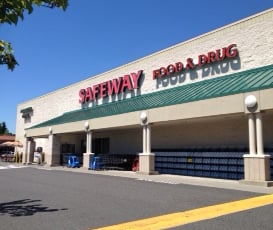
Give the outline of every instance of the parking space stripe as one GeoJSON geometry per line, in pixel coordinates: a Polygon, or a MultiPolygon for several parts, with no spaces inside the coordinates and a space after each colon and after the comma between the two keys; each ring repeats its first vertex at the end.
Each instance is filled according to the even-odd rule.
{"type": "Polygon", "coordinates": [[[0,165],[0,169],[13,169],[24,168],[28,166],[15,165],[9,164],[11,165],[1,166],[0,165]]]}
{"type": "Polygon", "coordinates": [[[273,204],[273,194],[269,194],[271,195],[266,195],[230,202],[204,207],[186,211],[173,213],[159,216],[145,219],[138,220],[134,221],[100,228],[95,229],[97,230],[128,230],[126,229],[135,230],[153,230],[166,229],[180,226],[191,223],[214,218],[230,214],[247,210],[268,205],[273,204]]]}

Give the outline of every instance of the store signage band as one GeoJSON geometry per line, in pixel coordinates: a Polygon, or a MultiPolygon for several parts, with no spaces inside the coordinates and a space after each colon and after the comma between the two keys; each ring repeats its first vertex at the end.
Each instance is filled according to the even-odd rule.
{"type": "MultiPolygon", "coordinates": [[[[102,98],[122,93],[126,91],[131,91],[140,88],[140,80],[143,74],[143,70],[140,70],[136,73],[132,73],[124,75],[123,77],[115,78],[111,80],[82,89],[79,90],[79,103],[83,104],[89,101],[93,101],[98,98],[102,98]]],[[[198,57],[198,62],[199,63],[195,64],[192,58],[187,58],[185,64],[181,62],[177,62],[173,64],[170,64],[166,67],[161,67],[157,69],[153,70],[152,74],[154,80],[160,78],[161,78],[187,70],[192,70],[195,68],[204,66],[206,64],[210,64],[218,62],[238,56],[238,52],[236,44],[232,44],[228,46],[214,51],[211,51],[206,54],[200,54],[198,57]]]]}
{"type": "Polygon", "coordinates": [[[216,51],[211,51],[206,54],[202,54],[198,56],[198,64],[194,63],[192,58],[188,58],[186,59],[186,63],[178,62],[174,64],[170,64],[166,67],[160,67],[159,69],[153,70],[153,79],[161,78],[164,77],[168,76],[172,74],[178,73],[184,70],[191,70],[197,67],[201,67],[206,64],[211,64],[217,62],[223,61],[225,59],[233,58],[237,56],[238,55],[238,51],[236,47],[236,44],[232,44],[228,46],[221,49],[217,49],[216,51]]]}
{"type": "Polygon", "coordinates": [[[140,87],[140,81],[143,71],[144,70],[140,70],[136,73],[133,73],[122,76],[124,77],[115,78],[111,80],[97,84],[96,84],[91,87],[87,87],[86,89],[81,89],[79,92],[79,102],[83,104],[84,103],[89,101],[93,101],[98,97],[102,98],[113,95],[117,95],[118,94],[127,91],[125,90],[131,91],[140,87]]]}

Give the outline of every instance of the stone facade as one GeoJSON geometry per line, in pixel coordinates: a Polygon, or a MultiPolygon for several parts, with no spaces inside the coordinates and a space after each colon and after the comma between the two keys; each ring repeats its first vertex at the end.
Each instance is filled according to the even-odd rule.
{"type": "MultiPolygon", "coordinates": [[[[75,145],[75,151],[83,154],[81,142],[86,138],[85,122],[89,122],[88,127],[92,132],[92,138],[110,138],[110,153],[129,154],[142,153],[144,157],[147,153],[142,151],[143,142],[148,141],[150,148],[178,148],[197,145],[202,146],[211,145],[218,146],[223,145],[247,146],[249,142],[248,133],[247,112],[244,99],[251,93],[242,93],[175,105],[150,109],[146,111],[149,127],[152,131],[151,138],[142,138],[142,128],[140,124],[140,111],[134,111],[129,113],[91,119],[87,121],[80,120],[66,124],[59,124],[52,127],[35,128],[31,127],[59,116],[67,112],[100,105],[137,96],[143,95],[219,77],[223,78],[227,75],[273,64],[272,60],[273,54],[273,8],[266,11],[199,36],[101,74],[86,79],[58,90],[19,104],[17,108],[16,139],[26,142],[25,138],[33,138],[36,146],[42,146],[46,154],[47,164],[52,165],[59,163],[60,148],[63,143],[71,143],[75,145]],[[105,97],[83,104],[79,103],[79,91],[108,81],[136,73],[140,70],[144,71],[139,88],[113,96],[105,97]],[[236,57],[198,67],[198,55],[206,55],[210,52],[229,46],[234,43],[239,53],[236,57]],[[195,65],[192,69],[168,76],[154,79],[154,71],[163,67],[180,62],[186,66],[190,57],[195,65]],[[33,111],[29,119],[22,118],[21,110],[31,107],[33,111]]],[[[264,133],[263,140],[266,146],[272,145],[273,135],[272,131],[273,109],[272,97],[273,89],[251,91],[258,101],[257,113],[262,112],[262,118],[264,125],[264,133]]],[[[149,151],[150,156],[140,159],[144,163],[141,167],[147,173],[154,170],[154,163],[149,151]]],[[[246,158],[247,165],[256,165],[254,161],[249,163],[246,158]]],[[[268,179],[268,176],[263,175],[259,178],[268,179]]],[[[89,164],[85,161],[85,167],[89,164]]]]}

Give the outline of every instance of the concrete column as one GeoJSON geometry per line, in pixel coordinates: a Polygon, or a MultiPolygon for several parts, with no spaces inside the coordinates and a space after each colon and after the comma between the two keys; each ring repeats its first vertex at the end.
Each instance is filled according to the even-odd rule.
{"type": "Polygon", "coordinates": [[[146,130],[147,138],[147,140],[146,147],[147,145],[146,149],[147,153],[151,153],[151,125],[147,125],[146,130]]]}
{"type": "Polygon", "coordinates": [[[248,115],[248,119],[249,135],[249,151],[250,155],[256,155],[256,147],[255,130],[255,118],[253,113],[252,113],[248,115]]]}
{"type": "Polygon", "coordinates": [[[153,174],[157,174],[159,173],[155,171],[155,154],[153,153],[151,153],[151,126],[149,125],[144,125],[143,128],[143,153],[139,154],[139,172],[137,173],[144,174],[148,174],[146,175],[153,174]]]}
{"type": "Polygon", "coordinates": [[[92,151],[92,131],[89,131],[85,134],[87,134],[86,137],[86,153],[91,153],[92,151]]]}
{"type": "Polygon", "coordinates": [[[89,147],[89,132],[86,132],[86,153],[90,152],[89,147]]]}
{"type": "Polygon", "coordinates": [[[90,131],[89,134],[89,148],[91,154],[92,152],[92,131],[90,131]]]}
{"type": "Polygon", "coordinates": [[[88,169],[90,168],[90,161],[91,163],[94,156],[94,153],[84,153],[83,156],[83,168],[88,169]]]}
{"type": "Polygon", "coordinates": [[[83,168],[89,169],[90,163],[92,160],[95,154],[93,153],[92,152],[92,131],[90,130],[86,132],[86,153],[83,154],[83,168]]]}
{"type": "Polygon", "coordinates": [[[53,134],[50,134],[48,137],[48,150],[49,152],[47,154],[47,159],[46,161],[48,166],[52,166],[53,164],[53,134]]]}
{"type": "Polygon", "coordinates": [[[28,155],[27,157],[28,153],[28,138],[25,137],[24,139],[23,150],[23,154],[22,163],[27,164],[28,155]]]}
{"type": "Polygon", "coordinates": [[[241,183],[256,185],[267,186],[273,186],[273,182],[270,181],[271,177],[270,172],[270,155],[264,155],[263,139],[262,118],[261,113],[252,113],[248,115],[249,117],[248,124],[249,122],[249,148],[250,154],[244,155],[244,174],[245,178],[241,183]],[[257,144],[257,152],[256,149],[256,142],[257,144]]]}
{"type": "Polygon", "coordinates": [[[147,125],[144,125],[143,128],[143,153],[147,153],[147,125]]]}
{"type": "Polygon", "coordinates": [[[25,164],[29,164],[33,163],[33,159],[35,148],[35,143],[32,138],[27,138],[26,140],[25,155],[25,164]]]}
{"type": "Polygon", "coordinates": [[[47,165],[50,166],[59,165],[60,163],[60,142],[58,138],[59,137],[53,134],[51,132],[48,137],[48,148],[47,161],[47,165]]]}
{"type": "Polygon", "coordinates": [[[31,156],[31,144],[32,146],[31,140],[27,140],[26,149],[26,164],[31,164],[32,163],[31,156]]]}
{"type": "Polygon", "coordinates": [[[257,113],[256,116],[256,132],[257,148],[257,154],[261,156],[264,155],[263,137],[263,135],[262,121],[262,117],[261,113],[257,113]]]}

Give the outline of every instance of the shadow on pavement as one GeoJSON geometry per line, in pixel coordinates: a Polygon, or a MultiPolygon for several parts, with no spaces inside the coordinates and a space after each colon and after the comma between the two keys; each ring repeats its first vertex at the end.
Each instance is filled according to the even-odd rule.
{"type": "Polygon", "coordinates": [[[41,200],[21,199],[23,200],[18,200],[10,202],[4,203],[0,203],[0,215],[9,215],[12,217],[30,216],[36,214],[36,213],[47,212],[55,212],[63,210],[69,210],[67,209],[49,209],[48,207],[42,206],[42,204],[38,203],[42,201],[41,200]]]}

